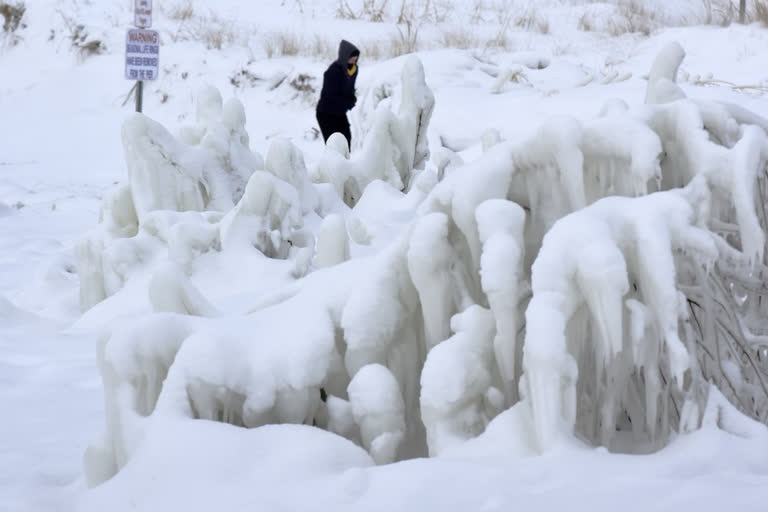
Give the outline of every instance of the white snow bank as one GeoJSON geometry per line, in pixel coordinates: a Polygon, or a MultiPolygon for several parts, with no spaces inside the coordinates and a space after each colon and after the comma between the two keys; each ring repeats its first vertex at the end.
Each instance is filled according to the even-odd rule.
{"type": "Polygon", "coordinates": [[[703,425],[700,431],[679,437],[670,447],[649,456],[633,457],[610,454],[573,443],[546,457],[531,457],[523,442],[528,435],[525,408],[516,407],[498,416],[481,436],[461,446],[462,450],[443,457],[409,461],[375,468],[363,450],[338,437],[306,426],[269,426],[248,430],[210,422],[169,421],[158,425],[151,439],[117,478],[89,492],[78,507],[79,512],[182,509],[191,512],[220,509],[284,508],[289,511],[316,508],[339,510],[471,510],[480,507],[490,510],[523,509],[557,511],[579,502],[600,510],[610,510],[622,502],[628,510],[704,510],[734,507],[747,512],[761,512],[768,465],[763,454],[768,447],[768,430],[744,418],[713,390],[703,425]],[[685,479],[687,492],[680,493],[681,478],[685,479]]]}
{"type": "Polygon", "coordinates": [[[240,508],[250,501],[256,507],[286,506],[290,501],[302,509],[313,494],[354,498],[354,479],[351,471],[371,466],[373,462],[364,450],[335,435],[308,426],[267,426],[256,429],[244,429],[209,421],[183,421],[166,419],[154,423],[145,443],[138,449],[134,461],[115,479],[90,491],[79,507],[80,512],[103,510],[135,509],[146,510],[170,509],[201,510],[240,508]],[[340,478],[330,489],[325,486],[335,478],[340,478]],[[244,489],[252,489],[253,493],[242,494],[244,489]],[[298,480],[304,482],[296,488],[298,480]]]}
{"type": "Polygon", "coordinates": [[[13,209],[4,203],[0,201],[0,217],[4,217],[9,216],[13,214],[13,209]]]}

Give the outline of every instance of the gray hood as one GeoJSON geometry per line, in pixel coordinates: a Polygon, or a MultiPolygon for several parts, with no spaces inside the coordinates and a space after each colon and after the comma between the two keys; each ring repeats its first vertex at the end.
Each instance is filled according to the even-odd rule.
{"type": "Polygon", "coordinates": [[[347,67],[347,63],[348,59],[354,55],[359,55],[360,53],[358,48],[354,45],[346,40],[342,40],[339,45],[337,62],[339,62],[345,70],[347,67]]]}

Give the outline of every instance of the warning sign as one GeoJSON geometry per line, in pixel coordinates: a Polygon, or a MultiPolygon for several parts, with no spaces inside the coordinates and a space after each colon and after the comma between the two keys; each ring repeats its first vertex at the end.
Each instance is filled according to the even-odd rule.
{"type": "Polygon", "coordinates": [[[139,28],[150,28],[152,25],[152,0],[135,0],[135,26],[139,28]]]}
{"type": "Polygon", "coordinates": [[[159,53],[160,41],[158,32],[153,30],[133,29],[129,29],[127,33],[126,42],[126,51],[125,70],[127,79],[140,81],[157,79],[159,71],[159,53]]]}

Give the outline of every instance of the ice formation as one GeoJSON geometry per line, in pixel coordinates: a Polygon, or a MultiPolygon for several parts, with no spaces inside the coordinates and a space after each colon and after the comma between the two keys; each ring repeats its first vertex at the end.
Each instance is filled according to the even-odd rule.
{"type": "MultiPolygon", "coordinates": [[[[721,380],[727,371],[707,365],[708,353],[725,358],[733,347],[723,347],[716,332],[702,328],[694,309],[715,310],[707,287],[722,280],[721,267],[728,253],[736,253],[745,266],[763,268],[766,218],[759,219],[755,205],[755,190],[768,158],[768,140],[762,128],[741,125],[723,106],[682,98],[673,80],[684,53],[676,42],[663,49],[651,71],[647,103],[664,103],[637,110],[631,117],[642,120],[658,137],[665,155],[660,162],[660,185],[665,191],[634,199],[606,198],[557,222],[547,234],[532,270],[532,299],[527,309],[523,392],[532,408],[534,427],[540,450],[550,447],[560,432],[574,432],[590,441],[621,450],[643,450],[664,444],[673,430],[698,425],[706,397],[706,379],[721,380]],[[719,224],[733,225],[735,249],[715,233],[719,224]],[[622,444],[621,431],[632,431],[631,442],[622,444]],[[714,344],[710,351],[698,348],[714,344]]],[[[739,347],[748,359],[753,359],[748,342],[739,347]]],[[[760,406],[746,413],[764,417],[760,406]]],[[[740,333],[734,337],[748,341],[749,335],[740,333]]],[[[731,329],[741,329],[737,320],[731,329]]]]}
{"type": "Polygon", "coordinates": [[[540,447],[549,446],[561,423],[573,428],[579,420],[579,433],[609,447],[621,414],[627,414],[637,436],[647,432],[653,441],[658,429],[668,428],[668,418],[659,419],[655,413],[663,378],[668,387],[693,392],[685,388],[684,373],[695,369],[689,349],[679,337],[678,320],[686,316],[684,301],[677,290],[674,253],[681,250],[703,267],[711,267],[717,256],[717,248],[705,226],[710,192],[702,179],[697,179],[685,189],[657,193],[640,198],[606,198],[557,222],[545,237],[541,250],[532,268],[532,298],[526,311],[525,370],[524,390],[531,405],[540,447]],[[577,412],[595,410],[596,415],[577,418],[577,412]],[[624,307],[632,314],[625,320],[624,307]]]}
{"type": "Polygon", "coordinates": [[[363,100],[363,113],[357,117],[371,123],[366,131],[357,130],[355,136],[361,139],[359,150],[349,156],[349,147],[335,134],[329,138],[326,151],[313,173],[315,182],[332,184],[348,206],[353,207],[368,184],[377,179],[388,182],[400,190],[408,189],[414,171],[423,170],[430,155],[427,132],[434,107],[434,95],[427,85],[423,65],[419,59],[413,56],[406,59],[403,67],[399,91],[400,103],[396,113],[392,108],[385,89],[381,85],[373,87],[363,100]]]}
{"type": "Polygon", "coordinates": [[[330,214],[324,218],[317,234],[317,238],[315,258],[314,262],[316,267],[321,268],[331,267],[347,261],[350,256],[350,245],[346,225],[342,216],[337,214],[330,214]]]}
{"type": "Polygon", "coordinates": [[[493,314],[487,309],[474,305],[452,318],[451,327],[455,334],[429,352],[421,377],[421,416],[425,426],[430,455],[438,455],[454,445],[478,436],[484,431],[489,421],[504,409],[504,396],[498,387],[499,383],[498,371],[494,363],[494,337],[495,323],[493,314]]]}
{"type": "Polygon", "coordinates": [[[348,387],[349,398],[355,422],[360,428],[363,446],[368,450],[375,461],[380,464],[394,461],[405,430],[403,398],[397,381],[390,371],[382,365],[372,364],[361,368],[355,375],[348,387]]]}
{"type": "Polygon", "coordinates": [[[767,198],[768,122],[731,106],[685,98],[674,82],[684,51],[674,43],[662,51],[651,72],[645,104],[611,100],[594,120],[554,118],[523,139],[506,141],[490,130],[482,138],[482,156],[469,162],[447,148],[429,159],[426,131],[434,104],[418,58],[408,58],[398,90],[381,90],[368,106],[364,139],[351,152],[342,136],[332,136],[319,160],[308,165],[291,141],[274,140],[264,161],[249,149],[241,106],[205,88],[198,103],[197,125],[183,129],[180,141],[142,115],[127,121],[124,135],[130,180],[105,199],[99,225],[77,248],[83,307],[91,307],[129,286],[148,291],[148,311],[101,338],[99,356],[106,398],[106,431],[86,454],[86,471],[92,485],[110,478],[128,462],[137,445],[164,421],[206,419],[251,428],[271,423],[305,423],[329,430],[362,445],[379,464],[419,456],[455,453],[487,429],[524,432],[525,452],[545,451],[571,436],[618,451],[641,452],[663,447],[676,433],[697,428],[705,412],[711,379],[744,413],[768,422],[767,344],[758,319],[765,316],[765,235],[768,220],[757,198],[767,198]],[[206,272],[225,272],[230,266],[247,268],[279,283],[267,294],[237,288],[251,303],[233,312],[232,300],[206,298],[206,272]],[[384,222],[371,213],[383,196],[398,206],[384,222]],[[390,97],[400,97],[399,110],[392,111],[390,97]]]}
{"type": "Polygon", "coordinates": [[[319,208],[319,199],[310,182],[302,155],[288,140],[274,140],[268,151],[266,164],[260,155],[250,151],[243,106],[238,100],[232,99],[223,104],[219,91],[206,86],[199,93],[197,105],[197,125],[181,128],[179,141],[160,125],[139,113],[126,121],[123,127],[123,141],[128,172],[128,183],[120,185],[104,200],[98,226],[76,248],[78,270],[81,281],[81,309],[86,310],[118,292],[137,268],[157,259],[165,249],[169,259],[184,266],[190,265],[200,254],[240,247],[252,247],[269,257],[286,258],[294,244],[290,237],[303,226],[303,215],[319,208]]]}

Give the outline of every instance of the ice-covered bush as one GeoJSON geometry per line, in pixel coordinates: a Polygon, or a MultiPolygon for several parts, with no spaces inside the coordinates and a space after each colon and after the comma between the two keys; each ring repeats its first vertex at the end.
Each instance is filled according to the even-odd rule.
{"type": "Polygon", "coordinates": [[[666,191],[635,199],[606,198],[561,220],[548,232],[532,271],[532,298],[526,313],[525,374],[522,390],[531,406],[539,447],[546,449],[563,430],[615,449],[631,451],[652,449],[664,444],[672,432],[697,427],[704,409],[708,380],[717,381],[745,412],[765,421],[766,395],[758,387],[767,380],[755,366],[759,336],[751,329],[749,317],[734,304],[750,296],[737,291],[741,280],[752,281],[751,274],[763,275],[766,217],[759,218],[756,207],[757,189],[764,190],[768,143],[765,130],[742,123],[723,105],[687,100],[675,84],[675,74],[685,53],[675,42],[662,50],[651,71],[647,101],[659,105],[636,109],[631,116],[640,119],[657,134],[663,148],[660,186],[666,191]],[[733,378],[747,383],[737,390],[733,378]],[[752,400],[752,407],[745,406],[745,396],[752,400]],[[745,364],[733,362],[737,353],[745,364]],[[718,235],[728,226],[728,237],[718,235]],[[632,432],[629,442],[622,432],[632,432]]]}
{"type": "MultiPolygon", "coordinates": [[[[529,407],[540,450],[548,447],[564,431],[617,450],[642,451],[665,445],[672,432],[696,427],[704,407],[708,379],[721,383],[749,415],[766,418],[765,371],[756,363],[762,332],[740,328],[760,314],[760,290],[754,290],[751,312],[742,316],[735,306],[743,298],[755,267],[763,275],[766,218],[757,216],[756,190],[764,188],[767,140],[763,121],[729,106],[681,98],[673,79],[684,53],[675,43],[664,49],[654,67],[648,95],[656,104],[631,108],[611,101],[600,118],[584,124],[567,119],[545,124],[531,140],[496,145],[479,161],[446,178],[427,199],[412,232],[418,233],[408,251],[423,242],[451,261],[448,265],[432,254],[427,267],[416,270],[409,266],[424,315],[423,329],[427,350],[436,337],[446,339],[450,317],[474,304],[492,307],[500,336],[493,365],[505,379],[499,386],[508,405],[515,402],[520,375],[526,372],[519,388],[529,407]],[[515,233],[504,246],[489,242],[501,236],[483,227],[516,215],[490,215],[485,202],[512,200],[530,211],[524,228],[497,228],[502,233],[515,233]],[[525,327],[524,362],[521,369],[514,337],[502,323],[525,327]],[[716,313],[725,320],[707,330],[695,309],[716,313]],[[724,280],[718,275],[729,260],[742,278],[724,280]],[[509,275],[521,277],[510,280],[501,297],[492,287],[509,275]],[[500,261],[493,250],[506,251],[502,270],[483,261],[500,261]],[[434,213],[441,212],[449,217],[429,222],[430,230],[418,231],[434,213]],[[532,277],[530,305],[524,305],[527,275],[532,277]],[[482,291],[477,286],[478,269],[483,273],[482,291]],[[733,285],[742,291],[740,297],[728,292],[733,285]],[[503,297],[506,311],[493,304],[503,297]],[[716,235],[720,229],[729,232],[727,239],[716,235]],[[598,199],[621,194],[627,199],[598,199]],[[623,431],[633,431],[630,443],[623,431]],[[518,314],[526,308],[526,322],[518,314]],[[700,348],[717,344],[715,351],[700,348]]],[[[428,439],[443,439],[446,426],[422,412],[428,439]]],[[[447,349],[429,351],[422,379],[422,400],[436,373],[427,373],[431,359],[447,349]]],[[[441,450],[439,442],[428,445],[433,453],[441,450]]],[[[442,375],[443,385],[456,376],[442,375]]],[[[469,399],[473,387],[465,387],[469,399]]],[[[475,411],[474,422],[483,416],[475,411]]]]}
{"type": "Polygon", "coordinates": [[[136,271],[165,253],[165,257],[186,267],[200,254],[246,243],[269,257],[287,258],[293,244],[289,241],[291,234],[302,226],[302,214],[315,209],[317,197],[310,184],[301,154],[289,141],[276,140],[270,147],[266,167],[262,156],[250,150],[244,109],[239,100],[233,99],[223,102],[220,93],[212,87],[203,87],[197,98],[196,124],[181,128],[178,139],[156,122],[141,114],[136,114],[124,123],[122,133],[129,181],[117,187],[104,201],[98,227],[78,244],[76,252],[81,285],[81,307],[86,310],[119,291],[136,271]]]}
{"type": "Polygon", "coordinates": [[[606,198],[557,222],[547,234],[532,270],[532,298],[526,312],[525,369],[524,393],[530,402],[540,446],[548,447],[561,422],[576,426],[580,434],[609,447],[626,413],[639,443],[645,433],[651,441],[669,434],[669,398],[674,389],[697,402],[696,387],[702,382],[693,355],[695,349],[680,338],[679,323],[686,316],[684,300],[677,288],[674,253],[678,252],[702,268],[710,268],[717,257],[716,245],[706,228],[709,191],[701,177],[682,190],[660,192],[636,199],[606,198]],[[693,378],[686,383],[683,376],[688,370],[693,378]]]}
{"type": "Polygon", "coordinates": [[[331,183],[348,206],[353,207],[360,198],[364,189],[374,180],[383,180],[401,191],[408,188],[415,170],[423,170],[429,157],[427,132],[434,107],[434,95],[427,85],[422,63],[417,57],[409,57],[404,64],[399,91],[400,102],[397,112],[393,111],[390,101],[384,101],[387,97],[382,92],[382,86],[374,86],[361,102],[363,113],[357,117],[366,124],[365,129],[357,128],[355,134],[363,140],[359,148],[351,153],[345,141],[335,134],[329,138],[326,150],[313,172],[313,180],[318,183],[331,183]]]}
{"type": "Polygon", "coordinates": [[[85,463],[92,484],[108,479],[127,463],[139,442],[165,421],[205,419],[251,428],[271,423],[305,423],[335,432],[363,446],[378,463],[453,452],[484,431],[503,410],[513,408],[501,424],[521,423],[509,432],[525,432],[526,452],[545,451],[569,436],[618,451],[643,452],[663,447],[676,433],[697,428],[706,409],[710,379],[744,412],[765,422],[768,414],[765,315],[765,214],[760,204],[767,197],[768,121],[725,104],[685,98],[674,81],[684,51],[675,44],[663,49],[650,75],[646,102],[608,101],[597,119],[554,118],[520,140],[502,141],[496,133],[484,137],[482,157],[464,164],[458,155],[438,155],[434,167],[415,176],[412,171],[427,159],[425,132],[433,101],[418,60],[408,60],[400,113],[380,101],[362,146],[351,153],[343,137],[333,136],[308,176],[302,154],[287,140],[274,140],[262,170],[248,150],[239,108],[232,108],[225,129],[215,130],[225,108],[210,90],[198,110],[198,126],[187,129],[183,144],[144,118],[129,120],[133,181],[105,201],[100,228],[78,248],[85,303],[105,299],[136,275],[144,275],[152,311],[101,339],[99,354],[107,405],[106,434],[90,446],[85,463]],[[253,260],[284,277],[277,290],[234,312],[207,298],[189,274],[196,261],[214,255],[224,262],[253,260]],[[388,194],[411,220],[388,227],[391,238],[373,243],[363,219],[374,194],[388,194]],[[217,208],[211,207],[211,189],[233,191],[241,168],[250,173],[241,198],[215,193],[217,208]],[[185,160],[190,152],[216,152],[214,168],[185,160]],[[145,170],[157,165],[160,175],[150,179],[145,170]],[[212,168],[220,182],[210,185],[212,168]]]}

